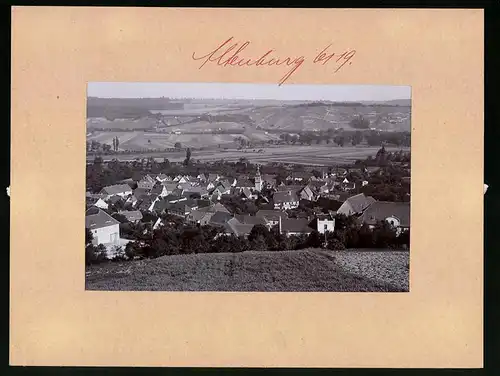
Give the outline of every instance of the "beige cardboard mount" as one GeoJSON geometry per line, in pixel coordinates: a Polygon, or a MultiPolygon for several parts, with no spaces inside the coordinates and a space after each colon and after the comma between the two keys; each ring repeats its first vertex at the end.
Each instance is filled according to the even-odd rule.
{"type": "Polygon", "coordinates": [[[483,341],[483,14],[482,10],[340,9],[213,9],[43,7],[13,7],[12,12],[12,102],[10,363],[16,365],[327,367],[482,367],[483,341]],[[329,44],[336,50],[356,49],[352,64],[334,74],[328,65],[304,64],[286,84],[363,84],[408,85],[412,86],[412,224],[410,293],[261,293],[91,292],[84,289],[84,228],[86,84],[90,81],[207,82],[277,83],[283,72],[275,68],[199,66],[191,54],[206,52],[228,37],[250,41],[249,50],[260,52],[273,47],[283,55],[312,57],[329,44]]]}

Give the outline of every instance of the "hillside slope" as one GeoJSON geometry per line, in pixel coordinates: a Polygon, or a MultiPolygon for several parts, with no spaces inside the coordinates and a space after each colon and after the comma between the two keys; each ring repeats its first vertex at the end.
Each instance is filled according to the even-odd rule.
{"type": "MultiPolygon", "coordinates": [[[[86,281],[86,290],[124,290],[169,291],[326,291],[337,292],[360,291],[396,292],[407,290],[399,286],[369,278],[362,274],[350,273],[347,268],[341,267],[342,263],[337,263],[331,253],[312,250],[302,250],[300,251],[228,253],[212,254],[193,254],[162,257],[158,259],[98,265],[87,268],[86,281]]],[[[397,260],[401,265],[401,255],[388,255],[388,260],[397,260]]],[[[373,256],[366,252],[365,264],[373,263],[373,256]]],[[[403,254],[402,262],[405,266],[407,256],[403,254]]],[[[385,253],[378,251],[379,255],[385,253]]],[[[387,259],[383,262],[386,266],[387,259]]]]}

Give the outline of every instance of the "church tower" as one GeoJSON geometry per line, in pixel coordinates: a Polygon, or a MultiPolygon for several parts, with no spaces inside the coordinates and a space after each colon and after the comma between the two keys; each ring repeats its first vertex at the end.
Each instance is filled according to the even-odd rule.
{"type": "Polygon", "coordinates": [[[259,192],[262,190],[262,178],[261,178],[259,165],[257,165],[257,172],[255,178],[255,190],[259,192]]]}

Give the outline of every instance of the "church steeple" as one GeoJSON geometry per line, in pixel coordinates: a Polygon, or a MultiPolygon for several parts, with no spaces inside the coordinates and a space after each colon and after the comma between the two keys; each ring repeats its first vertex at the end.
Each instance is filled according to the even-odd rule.
{"type": "Polygon", "coordinates": [[[260,167],[261,166],[257,165],[257,172],[255,178],[255,190],[260,192],[262,189],[262,179],[260,173],[260,167]]]}

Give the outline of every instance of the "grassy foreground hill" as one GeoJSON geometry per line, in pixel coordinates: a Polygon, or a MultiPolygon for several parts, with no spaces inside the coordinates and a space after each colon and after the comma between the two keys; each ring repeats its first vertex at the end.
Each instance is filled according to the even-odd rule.
{"type": "MultiPolygon", "coordinates": [[[[170,256],[149,260],[110,263],[88,267],[86,273],[86,290],[196,291],[319,291],[342,292],[367,291],[376,292],[399,292],[408,291],[407,287],[368,277],[362,273],[353,273],[352,270],[360,270],[359,265],[349,261],[347,265],[355,265],[355,269],[343,266],[346,262],[336,262],[336,252],[330,252],[315,250],[302,250],[298,251],[225,253],[213,254],[193,254],[170,256]]],[[[400,252],[377,252],[367,252],[351,253],[349,257],[365,258],[364,265],[375,265],[371,270],[372,275],[377,267],[374,258],[381,256],[387,258],[378,263],[387,265],[387,260],[401,258],[400,252]]],[[[407,256],[403,255],[405,265],[407,256]]]]}

